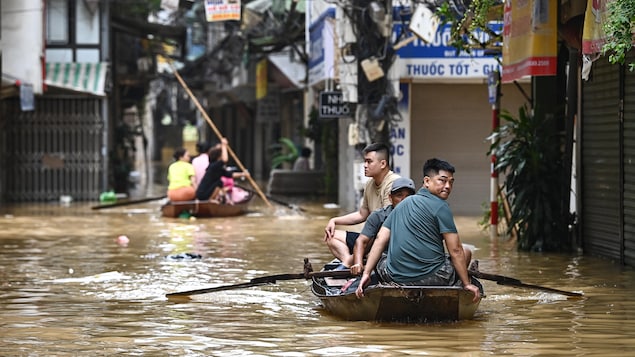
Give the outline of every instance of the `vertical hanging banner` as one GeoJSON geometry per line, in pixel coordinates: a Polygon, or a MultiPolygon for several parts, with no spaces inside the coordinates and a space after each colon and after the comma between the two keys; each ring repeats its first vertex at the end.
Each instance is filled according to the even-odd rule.
{"type": "Polygon", "coordinates": [[[268,62],[267,58],[264,58],[257,63],[256,66],[255,96],[257,100],[261,99],[267,96],[268,74],[267,70],[268,62]]]}
{"type": "Polygon", "coordinates": [[[241,20],[241,4],[240,0],[205,0],[205,8],[206,18],[208,22],[224,21],[231,20],[241,20]]]}
{"type": "Polygon", "coordinates": [[[504,13],[503,38],[503,67],[502,82],[509,82],[527,76],[549,76],[556,75],[557,69],[557,1],[541,0],[509,0],[505,2],[504,13]]]}
{"type": "Polygon", "coordinates": [[[582,45],[582,54],[593,55],[602,52],[602,48],[605,42],[605,34],[602,27],[607,15],[605,1],[588,0],[585,14],[583,30],[582,45]]]}
{"type": "MultiPolygon", "coordinates": [[[[389,137],[392,145],[391,149],[391,153],[393,164],[393,171],[403,177],[410,177],[411,146],[410,141],[411,122],[410,113],[410,103],[411,83],[399,83],[401,98],[398,103],[398,108],[401,119],[391,125],[389,137]]],[[[414,182],[417,182],[416,177],[414,182]]]]}

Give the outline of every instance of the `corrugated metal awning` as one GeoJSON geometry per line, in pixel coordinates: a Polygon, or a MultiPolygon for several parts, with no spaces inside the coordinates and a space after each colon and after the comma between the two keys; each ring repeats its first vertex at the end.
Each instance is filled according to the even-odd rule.
{"type": "Polygon", "coordinates": [[[284,88],[293,88],[295,89],[304,87],[306,80],[306,66],[298,60],[292,60],[287,48],[287,51],[282,51],[278,53],[268,55],[269,62],[273,64],[274,70],[270,72],[269,76],[279,85],[284,88]]]}
{"type": "Polygon", "coordinates": [[[46,72],[45,85],[87,93],[99,96],[106,96],[105,90],[106,76],[108,69],[108,63],[104,62],[92,63],[46,63],[46,72]]]}

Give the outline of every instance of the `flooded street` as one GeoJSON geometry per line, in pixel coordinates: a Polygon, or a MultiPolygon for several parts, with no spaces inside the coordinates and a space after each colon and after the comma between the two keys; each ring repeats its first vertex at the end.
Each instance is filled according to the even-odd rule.
{"type": "Polygon", "coordinates": [[[192,301],[176,302],[165,299],[165,293],[245,282],[254,277],[283,273],[302,273],[303,258],[309,258],[315,270],[332,258],[321,238],[327,218],[341,213],[318,204],[302,204],[303,212],[275,204],[272,210],[255,198],[248,215],[233,218],[189,219],[162,218],[159,201],[94,211],[88,203],[5,206],[0,209],[0,356],[150,355],[155,356],[382,356],[394,355],[459,356],[623,356],[635,347],[635,270],[591,257],[520,253],[501,242],[494,244],[475,224],[481,217],[456,217],[463,243],[474,244],[482,272],[514,277],[526,283],[585,293],[578,299],[545,292],[498,285],[482,280],[486,295],[473,320],[454,323],[410,324],[342,321],[324,312],[306,280],[281,281],[276,284],[193,296],[192,301]],[[116,242],[120,234],[129,237],[128,245],[116,242]],[[201,254],[201,259],[191,259],[184,253],[201,254]]]}

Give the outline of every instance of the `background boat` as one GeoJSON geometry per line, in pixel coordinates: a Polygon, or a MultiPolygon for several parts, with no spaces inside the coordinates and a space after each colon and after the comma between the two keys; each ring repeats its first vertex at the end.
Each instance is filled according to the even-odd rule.
{"type": "Polygon", "coordinates": [[[233,187],[232,198],[233,203],[220,203],[209,201],[191,200],[193,201],[170,201],[161,207],[163,217],[171,217],[175,218],[183,215],[187,215],[197,217],[226,217],[242,215],[247,212],[249,204],[253,198],[254,194],[239,187],[233,187]]]}

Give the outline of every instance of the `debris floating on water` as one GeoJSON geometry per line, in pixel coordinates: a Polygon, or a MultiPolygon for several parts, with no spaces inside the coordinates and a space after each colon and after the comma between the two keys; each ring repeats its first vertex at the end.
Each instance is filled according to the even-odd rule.
{"type": "Polygon", "coordinates": [[[124,247],[127,246],[130,240],[129,239],[126,235],[119,235],[116,240],[117,244],[124,247]]]}

